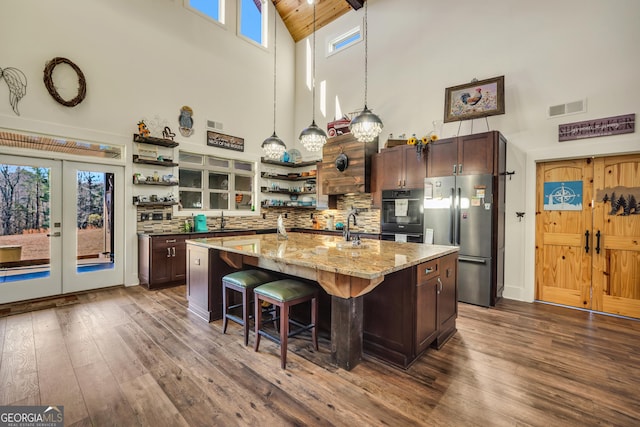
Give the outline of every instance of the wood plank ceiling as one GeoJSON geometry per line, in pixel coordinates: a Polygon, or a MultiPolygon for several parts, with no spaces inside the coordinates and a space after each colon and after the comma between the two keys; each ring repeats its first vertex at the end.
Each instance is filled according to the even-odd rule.
{"type": "MultiPolygon", "coordinates": [[[[313,5],[308,4],[307,0],[272,0],[276,8],[284,23],[295,42],[298,42],[313,33],[313,5]]],[[[319,29],[351,10],[359,10],[364,4],[364,0],[316,0],[316,29],[319,29]]]]}

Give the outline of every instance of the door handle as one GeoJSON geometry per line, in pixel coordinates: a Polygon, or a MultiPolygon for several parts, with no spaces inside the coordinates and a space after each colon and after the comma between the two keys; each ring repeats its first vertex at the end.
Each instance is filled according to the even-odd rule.
{"type": "Polygon", "coordinates": [[[167,247],[167,258],[171,257],[171,248],[167,247]]]}
{"type": "Polygon", "coordinates": [[[451,201],[455,204],[451,206],[450,211],[450,244],[455,244],[455,216],[456,212],[455,203],[455,189],[451,187],[451,201]]]}
{"type": "Polygon", "coordinates": [[[458,174],[462,174],[463,168],[462,164],[459,164],[458,167],[458,174]]]}
{"type": "Polygon", "coordinates": [[[437,281],[439,285],[439,290],[437,292],[439,295],[443,290],[443,284],[439,276],[437,279],[437,281]]]}
{"type": "Polygon", "coordinates": [[[590,234],[588,230],[586,230],[585,233],[585,251],[588,255],[589,251],[589,236],[590,234]]]}
{"type": "Polygon", "coordinates": [[[175,257],[176,256],[176,252],[175,247],[172,247],[172,257],[175,257]]]}
{"type": "Polygon", "coordinates": [[[460,245],[461,222],[461,189],[462,188],[458,187],[457,192],[456,209],[457,224],[456,225],[456,245],[460,245]]]}
{"type": "Polygon", "coordinates": [[[59,237],[61,236],[61,232],[53,232],[55,233],[47,234],[47,237],[59,237]]]}
{"type": "Polygon", "coordinates": [[[453,175],[455,175],[457,171],[457,164],[454,164],[453,167],[453,172],[452,170],[453,175]]]}
{"type": "Polygon", "coordinates": [[[599,254],[600,252],[600,242],[601,232],[599,229],[596,234],[596,246],[595,251],[596,249],[596,254],[599,254]]]}

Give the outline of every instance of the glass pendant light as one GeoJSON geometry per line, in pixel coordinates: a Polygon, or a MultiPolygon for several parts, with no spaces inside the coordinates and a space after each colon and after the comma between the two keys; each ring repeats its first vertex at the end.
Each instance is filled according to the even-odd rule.
{"type": "Polygon", "coordinates": [[[312,93],[313,91],[312,123],[308,128],[303,129],[299,137],[302,144],[309,152],[317,152],[322,150],[322,148],[326,142],[327,136],[325,132],[315,124],[315,66],[316,44],[316,6],[314,0],[313,5],[313,45],[312,50],[313,54],[312,63],[312,93]]]}
{"type": "Polygon", "coordinates": [[[365,86],[364,109],[360,114],[351,120],[349,127],[351,132],[359,142],[371,142],[380,134],[383,127],[383,124],[380,118],[370,110],[367,107],[367,86],[368,49],[368,27],[367,10],[368,1],[365,1],[364,37],[365,45],[365,86]]]}
{"type": "Polygon", "coordinates": [[[276,124],[276,80],[277,74],[276,70],[277,58],[277,15],[274,3],[274,78],[274,95],[273,110],[274,130],[272,136],[271,136],[264,140],[261,146],[265,153],[266,158],[274,160],[277,160],[281,158],[286,150],[286,145],[277,135],[275,130],[276,124]]]}

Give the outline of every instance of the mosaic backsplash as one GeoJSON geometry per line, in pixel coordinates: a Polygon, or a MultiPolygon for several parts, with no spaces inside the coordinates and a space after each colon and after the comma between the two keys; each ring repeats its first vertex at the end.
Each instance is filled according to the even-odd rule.
{"type": "MultiPolygon", "coordinates": [[[[357,226],[351,226],[352,231],[364,233],[380,233],[380,210],[371,208],[371,194],[355,194],[351,195],[338,196],[336,209],[319,210],[290,207],[279,207],[261,208],[259,216],[242,216],[224,217],[225,223],[225,228],[236,229],[258,229],[275,228],[278,216],[282,215],[287,228],[327,229],[327,223],[332,215],[334,224],[341,222],[346,224],[347,216],[352,207],[358,210],[357,226]]],[[[184,230],[185,217],[172,217],[172,207],[163,207],[155,208],[139,206],[137,210],[137,232],[169,233],[180,232],[184,230]],[[145,221],[141,220],[143,216],[148,217],[145,221]]],[[[207,217],[207,227],[211,230],[220,229],[220,217],[207,217]]]]}

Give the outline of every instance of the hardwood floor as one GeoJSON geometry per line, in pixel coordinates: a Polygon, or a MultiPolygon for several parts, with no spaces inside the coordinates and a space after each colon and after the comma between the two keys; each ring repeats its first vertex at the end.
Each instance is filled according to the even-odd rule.
{"type": "Polygon", "coordinates": [[[426,426],[636,426],[640,424],[640,322],[547,305],[502,301],[492,310],[460,303],[457,334],[439,351],[430,349],[406,372],[368,358],[350,372],[330,366],[330,342],[321,339],[319,352],[313,351],[308,335],[290,340],[287,370],[279,369],[279,347],[267,340],[262,340],[259,354],[252,351],[253,334],[248,348],[243,346],[241,328],[231,321],[226,335],[221,335],[221,320],[208,324],[186,311],[185,286],[159,291],[148,291],[140,287],[118,288],[78,295],[76,303],[0,317],[0,405],[64,405],[66,425],[241,426],[247,425],[426,426]]]}

